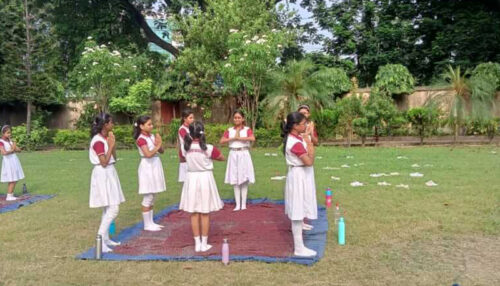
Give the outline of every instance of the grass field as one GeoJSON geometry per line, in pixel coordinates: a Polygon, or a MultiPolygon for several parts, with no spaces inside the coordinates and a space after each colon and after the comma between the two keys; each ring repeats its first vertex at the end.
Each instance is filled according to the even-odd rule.
{"type": "MultiPolygon", "coordinates": [[[[93,245],[101,214],[100,210],[88,208],[89,183],[91,168],[86,151],[53,151],[19,154],[27,178],[26,182],[30,191],[39,194],[57,194],[56,198],[0,215],[0,285],[453,285],[500,285],[500,147],[450,147],[374,148],[318,148],[315,166],[318,197],[318,203],[324,204],[323,190],[327,187],[334,189],[334,201],[339,202],[346,212],[346,246],[336,244],[336,232],[333,226],[333,212],[329,212],[330,228],[324,259],[310,268],[294,264],[232,263],[226,267],[217,262],[112,262],[75,260],[75,256],[93,245]],[[371,178],[370,173],[399,172],[399,176],[371,178]],[[424,173],[424,178],[413,178],[408,175],[413,172],[424,173]],[[364,187],[350,187],[353,180],[365,183],[364,187]],[[439,185],[435,187],[424,186],[429,179],[439,185]],[[380,181],[390,182],[393,186],[377,186],[380,181]],[[396,184],[408,184],[410,189],[396,188],[396,184]],[[341,181],[332,181],[331,176],[339,177],[341,181]],[[343,164],[348,164],[350,168],[339,168],[343,164]],[[324,170],[325,166],[339,170],[324,170]],[[408,159],[396,159],[399,155],[408,159]],[[411,167],[418,163],[420,168],[411,167]]],[[[141,197],[136,193],[138,157],[137,150],[118,151],[117,168],[127,201],[121,205],[117,223],[118,231],[141,220],[139,208],[141,197]]],[[[250,187],[249,196],[281,199],[284,181],[271,181],[270,176],[285,175],[284,158],[277,149],[257,149],[252,151],[256,174],[257,183],[250,187]],[[264,153],[278,153],[279,157],[267,157],[264,153]]],[[[179,201],[181,185],[176,182],[178,165],[174,150],[170,149],[162,157],[167,179],[168,191],[160,195],[155,207],[156,211],[179,201]]],[[[215,163],[215,175],[222,198],[232,198],[232,188],[222,183],[226,163],[215,163]]],[[[6,185],[1,185],[0,193],[5,193],[6,185]]],[[[21,184],[15,190],[20,193],[21,184]]]]}

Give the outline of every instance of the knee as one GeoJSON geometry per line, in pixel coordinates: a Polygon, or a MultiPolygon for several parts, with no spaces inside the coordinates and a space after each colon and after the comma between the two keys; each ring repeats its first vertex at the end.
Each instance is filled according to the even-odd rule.
{"type": "Polygon", "coordinates": [[[144,196],[142,202],[142,206],[147,207],[149,207],[153,206],[154,200],[154,194],[147,194],[145,195],[144,196]]]}
{"type": "Polygon", "coordinates": [[[114,219],[115,218],[118,216],[119,210],[119,206],[117,205],[112,205],[114,206],[109,206],[107,210],[106,211],[106,215],[114,219]]]}

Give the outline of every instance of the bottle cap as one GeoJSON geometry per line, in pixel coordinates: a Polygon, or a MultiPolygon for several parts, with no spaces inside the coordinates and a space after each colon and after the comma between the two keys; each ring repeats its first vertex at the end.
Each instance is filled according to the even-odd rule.
{"type": "Polygon", "coordinates": [[[342,222],[344,222],[344,218],[342,217],[340,217],[339,221],[342,222]]]}
{"type": "Polygon", "coordinates": [[[227,243],[228,241],[227,237],[226,239],[225,237],[223,240],[224,243],[227,243]]]}

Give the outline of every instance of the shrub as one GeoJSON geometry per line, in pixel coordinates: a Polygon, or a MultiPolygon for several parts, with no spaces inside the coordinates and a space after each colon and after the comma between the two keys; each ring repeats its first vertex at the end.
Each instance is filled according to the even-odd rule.
{"type": "Polygon", "coordinates": [[[162,128],[164,136],[163,139],[164,139],[166,143],[176,144],[177,140],[178,132],[179,126],[180,128],[181,123],[180,119],[174,119],[168,124],[163,126],[162,128]]]}
{"type": "Polygon", "coordinates": [[[259,147],[270,147],[279,146],[282,142],[281,132],[280,129],[279,125],[274,128],[270,129],[262,128],[257,128],[254,132],[254,134],[256,138],[256,146],[259,147]]]}
{"type": "Polygon", "coordinates": [[[70,149],[83,149],[87,148],[90,140],[90,135],[88,131],[78,130],[74,130],[62,129],[58,130],[53,140],[55,145],[62,148],[67,150],[70,149]]]}
{"type": "Polygon", "coordinates": [[[419,107],[410,109],[407,113],[407,117],[412,126],[416,131],[420,139],[421,144],[423,144],[424,137],[429,136],[435,129],[438,123],[439,114],[439,110],[434,106],[425,106],[423,107],[419,107]]]}
{"type": "Polygon", "coordinates": [[[498,63],[489,62],[487,63],[482,63],[476,66],[476,67],[472,72],[472,76],[473,78],[478,77],[484,77],[493,78],[496,90],[500,90],[500,64],[498,63]]]}
{"type": "Polygon", "coordinates": [[[220,139],[223,135],[226,129],[227,129],[232,125],[226,124],[206,124],[204,125],[205,129],[206,142],[209,144],[217,145],[220,139]]]}
{"type": "Polygon", "coordinates": [[[12,127],[12,138],[21,149],[30,150],[35,150],[47,145],[51,140],[49,136],[49,131],[46,127],[42,126],[38,126],[37,124],[32,124],[31,131],[29,137],[26,133],[26,126],[25,124],[18,126],[12,127]]]}
{"type": "Polygon", "coordinates": [[[113,131],[116,140],[116,144],[118,148],[134,148],[135,146],[135,141],[133,137],[133,126],[131,125],[116,125],[118,126],[114,126],[113,131]]]}
{"type": "Polygon", "coordinates": [[[338,114],[337,110],[333,109],[324,109],[320,110],[313,111],[311,115],[311,119],[315,122],[316,129],[318,133],[318,136],[322,139],[335,138],[335,130],[338,123],[338,114]]]}

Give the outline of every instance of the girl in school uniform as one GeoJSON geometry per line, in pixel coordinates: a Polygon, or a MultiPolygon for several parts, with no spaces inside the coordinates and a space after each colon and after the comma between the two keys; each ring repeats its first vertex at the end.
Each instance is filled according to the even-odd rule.
{"type": "Polygon", "coordinates": [[[14,191],[16,183],[20,180],[24,178],[24,174],[19,159],[15,153],[22,151],[17,147],[15,142],[11,141],[11,128],[8,124],[1,127],[0,152],[2,156],[2,165],[0,178],[0,182],[8,184],[7,191],[6,201],[13,201],[17,199],[14,195],[14,191]]]}
{"type": "Polygon", "coordinates": [[[134,132],[133,136],[136,142],[141,159],[138,170],[139,194],[143,195],[142,206],[142,213],[144,224],[144,230],[149,231],[158,231],[164,227],[153,222],[153,207],[156,193],[165,192],[166,188],[163,167],[159,155],[163,153],[162,140],[159,134],[152,134],[153,126],[152,121],[150,116],[140,116],[134,124],[134,132]]]}
{"type": "Polygon", "coordinates": [[[178,182],[184,182],[186,177],[187,169],[187,164],[185,158],[184,142],[184,138],[189,132],[189,125],[194,122],[194,115],[193,111],[189,109],[184,109],[181,114],[181,125],[178,131],[178,153],[180,165],[179,163],[179,169],[178,182]]]}
{"type": "Polygon", "coordinates": [[[300,112],[293,112],[287,116],[287,121],[283,128],[284,141],[283,142],[284,150],[283,150],[288,168],[288,171],[285,186],[285,212],[291,221],[294,244],[294,254],[297,256],[303,256],[308,257],[317,255],[315,251],[306,247],[303,242],[302,232],[303,230],[303,219],[317,219],[317,212],[316,191],[314,181],[314,172],[312,168],[315,156],[315,150],[313,145],[309,136],[303,137],[300,134],[304,133],[306,128],[306,119],[300,112]]]}
{"type": "Polygon", "coordinates": [[[225,131],[223,136],[220,140],[220,144],[224,144],[228,143],[230,151],[228,158],[225,176],[225,183],[233,186],[236,205],[233,211],[245,210],[248,190],[248,185],[255,183],[255,178],[253,165],[249,150],[252,142],[254,142],[255,138],[251,129],[243,124],[245,119],[243,112],[237,109],[233,114],[233,118],[234,126],[225,131]]]}
{"type": "Polygon", "coordinates": [[[98,234],[102,236],[102,252],[108,252],[112,251],[111,247],[121,244],[113,241],[109,238],[109,227],[113,220],[117,217],[119,210],[119,204],[123,203],[125,200],[121,187],[117,172],[114,166],[116,159],[115,138],[112,131],[114,125],[110,114],[101,114],[94,119],[91,129],[91,139],[89,151],[89,160],[94,165],[91,176],[89,204],[90,208],[103,208],[103,213],[98,231],[98,234]]]}
{"type": "MultiPolygon", "coordinates": [[[[317,146],[319,142],[318,135],[315,126],[314,122],[310,120],[310,109],[309,105],[303,104],[304,105],[300,105],[297,111],[304,115],[306,119],[306,125],[305,132],[300,135],[303,137],[309,137],[310,140],[314,146],[317,146]]],[[[312,165],[309,169],[308,167],[308,172],[312,172],[314,174],[309,178],[312,180],[310,184],[315,185],[314,171],[314,167],[312,165]]],[[[313,226],[304,222],[303,223],[303,229],[306,230],[312,230],[313,226]]],[[[315,197],[314,200],[316,200],[315,197]]]]}
{"type": "Polygon", "coordinates": [[[200,122],[195,122],[189,126],[190,132],[184,137],[184,149],[186,152],[186,161],[188,168],[182,191],[179,209],[191,213],[191,223],[195,244],[195,252],[208,251],[212,246],[208,244],[209,222],[209,213],[223,209],[223,203],[220,198],[213,174],[213,160],[223,161],[224,157],[217,148],[205,142],[204,125],[200,122]]]}

